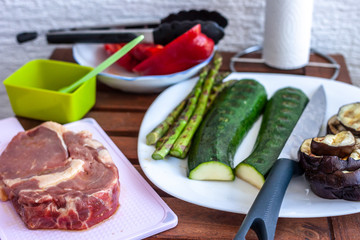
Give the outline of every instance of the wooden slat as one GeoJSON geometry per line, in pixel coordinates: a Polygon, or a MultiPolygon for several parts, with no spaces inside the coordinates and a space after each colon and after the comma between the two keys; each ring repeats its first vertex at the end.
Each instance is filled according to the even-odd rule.
{"type": "Polygon", "coordinates": [[[27,130],[39,125],[39,123],[40,125],[43,121],[32,119],[21,117],[17,116],[17,118],[25,130],[27,130]]]}
{"type": "Polygon", "coordinates": [[[332,225],[335,239],[360,239],[360,214],[358,213],[356,214],[346,215],[342,216],[334,217],[331,218],[332,222],[332,225]]]}
{"type": "Polygon", "coordinates": [[[72,49],[70,48],[56,48],[52,53],[50,57],[49,58],[53,60],[65,61],[70,62],[76,62],[73,57],[72,49]]]}
{"type": "Polygon", "coordinates": [[[110,112],[96,111],[92,111],[85,115],[88,117],[94,118],[109,135],[113,135],[118,136],[120,135],[125,136],[137,136],[144,114],[143,112],[110,112]]]}
{"type": "Polygon", "coordinates": [[[117,136],[113,136],[109,138],[113,139],[112,140],[122,152],[131,162],[133,164],[138,164],[137,147],[137,137],[129,137],[117,136]]]}
{"type": "Polygon", "coordinates": [[[275,239],[292,239],[296,240],[311,239],[320,239],[324,240],[331,239],[329,232],[329,227],[328,223],[327,218],[300,218],[302,219],[297,218],[293,219],[294,218],[279,218],[275,235],[275,239]]]}
{"type": "Polygon", "coordinates": [[[123,111],[146,111],[158,95],[159,94],[144,94],[128,93],[117,90],[107,88],[105,89],[101,89],[101,91],[97,91],[96,102],[95,106],[94,106],[93,110],[98,111],[116,111],[114,110],[123,111]]]}
{"type": "MultiPolygon", "coordinates": [[[[305,74],[311,76],[321,77],[324,78],[328,78],[332,77],[335,71],[336,70],[332,68],[320,67],[311,67],[309,66],[305,68],[305,74]]],[[[349,73],[347,69],[344,64],[345,62],[344,58],[342,56],[336,55],[337,56],[333,56],[334,60],[341,66],[338,77],[337,76],[336,80],[348,83],[350,83],[351,85],[351,81],[349,73]]],[[[326,63],[328,62],[321,57],[316,55],[312,55],[310,59],[310,61],[315,62],[326,63]]]]}

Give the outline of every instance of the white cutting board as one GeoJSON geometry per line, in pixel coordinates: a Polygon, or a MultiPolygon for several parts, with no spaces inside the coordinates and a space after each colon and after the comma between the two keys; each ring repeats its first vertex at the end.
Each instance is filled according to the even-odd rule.
{"type": "MultiPolygon", "coordinates": [[[[74,239],[79,240],[104,239],[108,240],[131,239],[142,239],[172,228],[177,225],[178,219],[175,214],[135,169],[128,160],[97,123],[94,119],[88,118],[65,125],[70,130],[75,131],[88,130],[93,134],[93,138],[101,142],[109,151],[119,171],[120,188],[120,207],[114,215],[107,220],[87,230],[79,231],[49,230],[31,230],[27,229],[10,202],[0,202],[0,239],[3,240],[46,240],[50,239],[63,240],[69,240],[74,239]]],[[[16,118],[7,118],[0,121],[0,153],[4,150],[10,140],[19,132],[24,130],[16,118]]]]}

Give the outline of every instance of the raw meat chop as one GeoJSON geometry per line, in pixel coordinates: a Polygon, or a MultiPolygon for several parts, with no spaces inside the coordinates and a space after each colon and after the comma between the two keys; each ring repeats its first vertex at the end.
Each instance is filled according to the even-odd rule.
{"type": "Polygon", "coordinates": [[[26,226],[30,229],[60,229],[75,230],[86,229],[110,217],[119,208],[119,198],[120,188],[118,171],[105,147],[99,142],[93,139],[91,133],[84,131],[77,133],[69,131],[61,125],[53,122],[46,122],[28,131],[17,134],[11,141],[0,157],[0,199],[4,201],[10,200],[26,226]]]}

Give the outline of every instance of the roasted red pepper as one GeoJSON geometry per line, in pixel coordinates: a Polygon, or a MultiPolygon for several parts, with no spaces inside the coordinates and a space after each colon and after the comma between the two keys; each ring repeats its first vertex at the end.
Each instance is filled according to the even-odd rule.
{"type": "Polygon", "coordinates": [[[131,52],[132,56],[139,61],[139,63],[150,57],[154,55],[160,51],[164,48],[162,45],[157,44],[143,43],[144,44],[139,44],[132,49],[131,52]]]}
{"type": "MultiPolygon", "coordinates": [[[[117,61],[117,64],[129,71],[132,71],[133,68],[140,63],[158,52],[163,49],[162,45],[146,43],[141,43],[136,46],[129,52],[117,61]]],[[[116,52],[126,44],[127,43],[120,43],[116,44],[105,44],[104,47],[108,54],[112,54],[116,52]]]]}
{"type": "Polygon", "coordinates": [[[214,48],[214,41],[201,32],[201,25],[198,24],[168,44],[160,51],[140,63],[133,68],[133,71],[140,75],[160,75],[171,74],[188,69],[196,65],[210,57],[214,48]]]}

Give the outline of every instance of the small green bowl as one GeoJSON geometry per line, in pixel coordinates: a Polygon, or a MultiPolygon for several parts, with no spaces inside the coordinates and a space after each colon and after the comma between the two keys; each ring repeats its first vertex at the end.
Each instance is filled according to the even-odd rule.
{"type": "Polygon", "coordinates": [[[96,77],[94,77],[82,85],[71,93],[61,93],[56,91],[71,84],[92,70],[93,68],[72,63],[52,60],[44,60],[40,59],[30,61],[24,65],[3,81],[14,113],[18,116],[47,121],[53,121],[61,123],[66,123],[76,121],[80,119],[94,106],[96,98],[96,77]]]}

